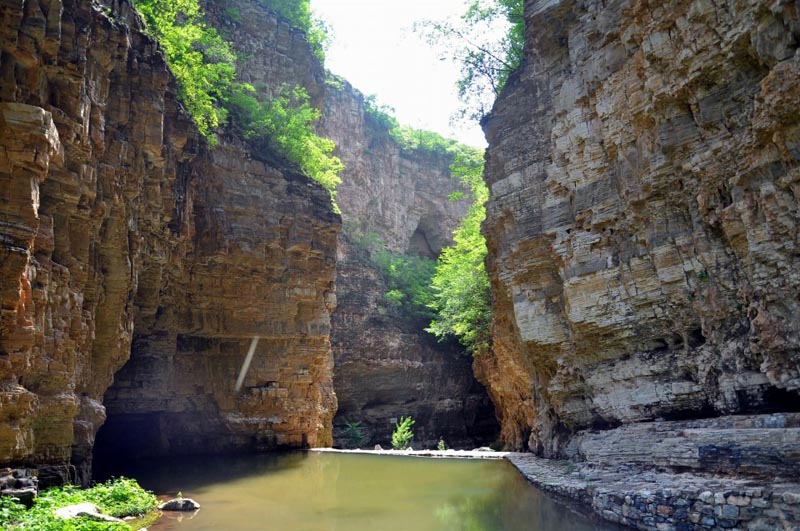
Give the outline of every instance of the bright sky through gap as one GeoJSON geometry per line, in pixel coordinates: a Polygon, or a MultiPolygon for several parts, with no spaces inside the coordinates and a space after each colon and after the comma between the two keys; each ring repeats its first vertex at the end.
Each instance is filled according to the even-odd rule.
{"type": "Polygon", "coordinates": [[[366,95],[375,94],[379,103],[394,107],[399,123],[421,129],[431,130],[476,147],[485,147],[486,143],[482,131],[477,123],[450,124],[450,119],[459,107],[456,86],[460,67],[449,61],[440,61],[435,50],[419,35],[413,32],[412,25],[419,20],[438,20],[460,15],[465,9],[465,0],[310,0],[315,14],[330,26],[333,40],[326,56],[326,66],[332,72],[343,77],[366,95]]]}

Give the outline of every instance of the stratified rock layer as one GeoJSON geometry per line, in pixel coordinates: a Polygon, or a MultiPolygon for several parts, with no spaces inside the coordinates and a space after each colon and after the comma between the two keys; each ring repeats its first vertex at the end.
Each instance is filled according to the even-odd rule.
{"type": "Polygon", "coordinates": [[[495,301],[495,353],[478,363],[502,418],[504,438],[510,447],[531,449],[545,455],[558,455],[573,431],[651,420],[708,417],[734,413],[797,410],[800,399],[800,274],[798,231],[800,183],[800,8],[796,2],[741,1],[721,3],[704,0],[655,2],[626,0],[611,1],[526,1],[526,52],[523,66],[511,79],[485,125],[490,144],[486,174],[492,191],[485,230],[490,250],[489,263],[495,301]]]}
{"type": "Polygon", "coordinates": [[[366,111],[365,97],[343,80],[330,78],[310,53],[304,35],[257,3],[245,0],[230,2],[208,0],[205,5],[212,21],[232,41],[239,52],[244,80],[258,87],[303,86],[309,94],[312,102],[323,110],[316,132],[336,142],[336,153],[345,165],[336,198],[344,220],[337,259],[337,310],[333,315],[331,338],[335,360],[334,385],[340,406],[334,426],[339,429],[347,422],[361,422],[367,430],[368,443],[387,443],[398,417],[409,414],[416,419],[414,445],[435,446],[440,436],[450,445],[470,446],[492,442],[496,436],[496,421],[485,390],[472,375],[470,358],[459,346],[438,344],[424,329],[426,322],[411,322],[389,308],[383,297],[388,289],[381,273],[356,242],[379,237],[390,251],[435,258],[441,249],[452,242],[452,233],[468,208],[468,200],[450,201],[449,195],[464,188],[449,173],[452,155],[427,151],[402,149],[381,124],[366,111]]]}
{"type": "MultiPolygon", "coordinates": [[[[108,400],[112,412],[119,396],[133,388],[150,404],[146,451],[196,450],[195,438],[214,441],[211,450],[331,443],[330,420],[336,408],[331,383],[332,358],[328,341],[329,313],[333,308],[334,252],[339,220],[332,212],[326,192],[303,177],[252,161],[244,148],[225,142],[210,153],[176,100],[176,86],[154,42],[142,33],[140,22],[126,1],[105,5],[86,1],[0,2],[0,181],[3,199],[0,210],[0,464],[37,466],[43,480],[87,479],[95,435],[107,415],[101,401],[117,370],[133,357],[108,400]],[[234,392],[236,373],[252,335],[264,337],[241,395],[234,392]]],[[[144,433],[129,428],[117,441],[144,433]]]]}
{"type": "MultiPolygon", "coordinates": [[[[342,90],[327,88],[325,112],[319,127],[336,142],[346,170],[338,194],[344,224],[338,246],[337,309],[333,315],[332,341],[335,360],[334,383],[340,404],[333,432],[341,435],[346,422],[360,422],[365,429],[366,445],[389,444],[395,422],[404,415],[415,418],[413,446],[434,448],[441,437],[448,446],[472,448],[495,440],[497,427],[493,408],[482,385],[475,380],[471,368],[471,358],[459,345],[438,342],[424,330],[428,322],[406,318],[384,299],[389,288],[379,268],[370,259],[363,242],[379,237],[390,251],[435,259],[443,247],[452,243],[452,233],[465,214],[469,200],[449,201],[450,194],[464,189],[450,174],[451,155],[420,150],[403,150],[387,133],[386,129],[366,112],[363,96],[345,84],[342,90]]],[[[343,445],[347,438],[337,438],[343,445]]]]}

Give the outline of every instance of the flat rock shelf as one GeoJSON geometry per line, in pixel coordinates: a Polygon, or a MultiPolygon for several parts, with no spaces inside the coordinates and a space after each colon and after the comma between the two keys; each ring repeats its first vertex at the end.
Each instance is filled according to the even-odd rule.
{"type": "Polygon", "coordinates": [[[733,479],[728,477],[700,475],[688,473],[664,473],[634,470],[626,467],[609,467],[539,458],[529,453],[509,453],[504,456],[531,482],[544,491],[576,500],[590,507],[604,519],[638,529],[663,531],[714,530],[732,529],[762,531],[773,530],[800,530],[800,482],[776,482],[752,479],[733,479]]]}

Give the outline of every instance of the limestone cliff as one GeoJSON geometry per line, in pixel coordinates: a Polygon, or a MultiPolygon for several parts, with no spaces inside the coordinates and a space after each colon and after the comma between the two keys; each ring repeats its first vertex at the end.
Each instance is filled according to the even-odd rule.
{"type": "Polygon", "coordinates": [[[107,415],[102,402],[116,371],[132,358],[106,397],[110,415],[127,415],[139,422],[118,439],[111,425],[107,444],[140,434],[152,451],[189,452],[207,443],[210,450],[327,444],[331,441],[330,420],[335,410],[328,332],[334,301],[335,246],[339,223],[325,191],[302,175],[252,160],[246,148],[227,138],[210,152],[176,99],[176,86],[155,43],[145,34],[128,1],[104,3],[70,0],[39,1],[0,1],[0,194],[0,254],[0,464],[38,466],[45,481],[61,478],[87,480],[94,436],[107,415]],[[236,375],[251,336],[264,338],[241,395],[233,392],[236,375]],[[128,393],[141,398],[136,408],[116,409],[128,393]]]}
{"type": "MultiPolygon", "coordinates": [[[[652,2],[645,0],[538,0],[526,2],[525,60],[502,94],[485,124],[489,145],[486,177],[491,189],[486,226],[495,313],[493,354],[477,361],[497,405],[507,445],[550,455],[561,454],[572,432],[661,419],[674,420],[775,411],[797,411],[800,406],[800,259],[798,233],[800,180],[800,12],[797,2],[682,0],[652,2]]],[[[591,443],[585,434],[578,443],[586,457],[613,442],[591,443]]],[[[797,430],[786,424],[778,437],[797,445],[797,430]]]]}
{"type": "Polygon", "coordinates": [[[415,254],[433,258],[452,241],[452,232],[466,212],[468,201],[449,202],[450,193],[463,189],[448,171],[453,157],[421,150],[404,150],[388,135],[387,130],[368,115],[363,95],[345,81],[327,77],[321,65],[311,55],[303,34],[256,2],[206,0],[205,5],[209,17],[234,44],[239,53],[245,80],[256,86],[276,86],[276,82],[303,86],[322,113],[316,132],[334,141],[345,168],[336,198],[344,220],[337,259],[337,310],[333,315],[331,338],[335,360],[334,385],[340,406],[335,425],[340,428],[347,421],[362,421],[372,442],[387,443],[394,426],[392,419],[411,414],[417,421],[415,443],[434,447],[441,436],[451,445],[468,446],[493,441],[497,432],[493,409],[484,389],[472,376],[470,357],[459,347],[438,344],[423,329],[426,324],[402,319],[398,314],[387,313],[383,297],[388,289],[380,271],[354,243],[357,234],[375,233],[392,252],[415,254]]]}
{"type": "Polygon", "coordinates": [[[452,243],[452,233],[467,211],[468,200],[449,201],[447,197],[463,188],[449,173],[453,155],[402,149],[366,111],[362,96],[345,85],[345,91],[328,89],[321,127],[338,144],[340,155],[346,166],[338,197],[342,212],[343,226],[338,249],[337,308],[333,315],[332,341],[335,360],[334,385],[340,402],[333,434],[348,422],[361,422],[366,429],[368,443],[388,444],[397,418],[409,415],[415,419],[413,445],[434,448],[441,436],[449,446],[470,448],[495,441],[497,431],[494,410],[483,386],[476,381],[471,369],[471,356],[455,343],[437,343],[434,337],[423,330],[428,322],[411,319],[392,309],[384,297],[389,288],[379,269],[369,258],[369,253],[357,243],[365,233],[377,235],[392,252],[436,258],[443,247],[452,243]]]}

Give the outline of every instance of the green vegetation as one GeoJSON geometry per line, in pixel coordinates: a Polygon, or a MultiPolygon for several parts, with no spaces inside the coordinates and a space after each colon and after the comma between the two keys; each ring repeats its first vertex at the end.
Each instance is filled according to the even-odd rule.
{"type": "Polygon", "coordinates": [[[347,448],[359,448],[364,445],[367,439],[365,432],[365,429],[361,422],[357,421],[346,422],[343,438],[347,448]]]}
{"type": "Polygon", "coordinates": [[[131,526],[125,523],[105,522],[97,522],[84,517],[71,520],[57,519],[54,515],[55,510],[71,505],[87,502],[96,504],[104,514],[120,518],[145,515],[155,509],[157,501],[155,496],[143,489],[133,479],[119,478],[84,490],[71,486],[49,489],[40,493],[30,510],[10,498],[0,498],[0,525],[3,529],[33,531],[129,531],[141,528],[141,521],[131,520],[131,526]]]}
{"type": "Polygon", "coordinates": [[[301,87],[290,88],[282,86],[275,97],[264,100],[256,98],[254,89],[248,85],[238,83],[229,101],[232,112],[238,119],[245,138],[256,141],[259,146],[271,148],[300,166],[302,171],[316,180],[335,198],[335,188],[342,181],[338,175],[344,167],[340,159],[332,154],[335,146],[333,141],[318,136],[314,133],[313,124],[320,118],[320,111],[310,106],[308,93],[301,87]]]}
{"type": "MultiPolygon", "coordinates": [[[[236,127],[257,147],[270,149],[282,157],[299,166],[301,170],[328,190],[334,201],[336,185],[340,182],[338,174],[343,168],[341,161],[333,155],[334,145],[332,141],[316,136],[313,128],[321,113],[310,105],[307,92],[301,87],[281,87],[271,96],[261,96],[250,84],[236,82],[236,56],[230,44],[205,22],[198,0],[133,0],[144,18],[148,29],[160,43],[169,65],[179,84],[179,96],[196,122],[200,131],[213,147],[216,143],[216,131],[228,122],[229,114],[234,118],[236,127]]],[[[267,5],[308,33],[310,40],[317,39],[320,46],[324,28],[314,22],[308,1],[264,0],[267,5]]],[[[232,17],[241,16],[235,8],[228,6],[226,16],[232,17]]]]}
{"type": "Polygon", "coordinates": [[[134,4],[146,21],[148,29],[159,42],[179,86],[179,96],[196,122],[201,133],[214,144],[214,132],[227,121],[227,109],[223,106],[236,75],[235,56],[229,44],[225,42],[216,30],[203,21],[203,14],[197,0],[134,0],[134,4]]]}
{"type": "Polygon", "coordinates": [[[388,288],[384,298],[388,306],[400,311],[406,316],[413,319],[429,320],[435,315],[430,306],[432,302],[431,282],[436,268],[436,262],[430,259],[416,256],[393,253],[388,250],[385,243],[376,232],[352,222],[345,222],[344,232],[349,235],[353,243],[369,253],[370,261],[381,271],[388,288]]]}
{"type": "Polygon", "coordinates": [[[440,451],[446,451],[447,449],[447,447],[445,441],[440,436],[440,438],[437,445],[437,450],[440,451]]]}
{"type": "Polygon", "coordinates": [[[431,282],[436,268],[436,262],[430,259],[410,255],[394,254],[384,249],[372,254],[372,260],[380,269],[387,283],[389,289],[385,295],[385,300],[391,305],[397,308],[402,307],[405,314],[414,319],[429,319],[434,316],[430,306],[432,302],[431,282]]]}
{"type": "Polygon", "coordinates": [[[428,21],[416,27],[427,37],[429,43],[441,49],[441,59],[455,60],[461,64],[461,74],[457,86],[463,106],[460,117],[470,119],[480,119],[488,113],[495,99],[523,58],[524,33],[523,0],[472,0],[464,14],[456,21],[428,21]],[[508,29],[501,38],[497,38],[496,28],[502,24],[508,29]]]}
{"type": "Polygon", "coordinates": [[[378,126],[386,130],[390,137],[394,139],[404,152],[422,151],[424,152],[455,156],[465,151],[475,150],[455,140],[446,138],[439,134],[434,132],[416,129],[408,126],[402,126],[394,116],[394,109],[387,105],[378,103],[375,95],[371,95],[365,98],[365,115],[378,126]]]}
{"type": "Polygon", "coordinates": [[[432,282],[433,290],[433,299],[429,306],[437,313],[427,330],[441,339],[455,335],[474,356],[489,348],[491,315],[490,286],[484,262],[487,254],[486,242],[480,231],[480,226],[486,215],[485,204],[488,198],[488,188],[482,179],[483,167],[483,155],[475,151],[471,156],[464,155],[457,158],[451,167],[451,172],[473,191],[474,201],[467,214],[454,234],[454,245],[443,250],[439,258],[432,282]]]}
{"type": "Polygon", "coordinates": [[[396,423],[394,432],[392,434],[392,440],[391,438],[392,447],[396,450],[404,450],[409,448],[410,443],[414,436],[412,429],[412,427],[416,422],[410,417],[401,417],[400,421],[396,423]]]}

